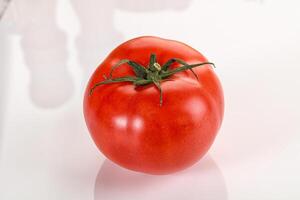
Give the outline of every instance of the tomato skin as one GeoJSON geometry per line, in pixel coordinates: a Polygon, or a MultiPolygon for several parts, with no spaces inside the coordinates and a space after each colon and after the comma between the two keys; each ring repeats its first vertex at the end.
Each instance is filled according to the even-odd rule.
{"type": "MultiPolygon", "coordinates": [[[[179,58],[190,64],[206,62],[206,58],[196,50],[180,42],[147,36],[133,39],[122,44],[112,51],[109,55],[93,74],[87,86],[84,98],[84,114],[87,126],[96,145],[107,158],[124,167],[133,170],[153,174],[167,174],[181,170],[197,162],[208,150],[212,144],[222,121],[224,109],[223,91],[220,83],[211,66],[206,65],[193,69],[199,77],[198,81],[190,71],[181,72],[170,77],[173,80],[161,82],[163,92],[163,105],[159,106],[159,92],[153,84],[136,88],[132,83],[117,83],[98,86],[91,96],[89,92],[95,84],[104,80],[103,75],[108,75],[112,66],[121,60],[126,58],[148,66],[150,53],[156,53],[158,63],[162,64],[171,58],[179,58]]],[[[125,65],[114,71],[113,76],[117,77],[135,75],[129,66],[125,65]]],[[[175,68],[179,65],[175,64],[171,66],[175,68]]]]}

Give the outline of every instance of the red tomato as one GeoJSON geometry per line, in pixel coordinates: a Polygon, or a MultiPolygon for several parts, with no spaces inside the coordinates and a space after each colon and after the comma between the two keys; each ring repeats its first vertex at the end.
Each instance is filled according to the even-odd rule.
{"type": "MultiPolygon", "coordinates": [[[[124,167],[133,170],[153,174],[167,174],[186,168],[197,162],[208,150],[212,144],[222,121],[224,108],[223,93],[220,83],[211,65],[207,64],[193,68],[195,74],[188,70],[178,72],[169,76],[167,80],[158,80],[162,93],[162,98],[160,102],[160,92],[157,85],[152,82],[147,85],[142,86],[132,81],[124,82],[112,82],[111,79],[127,76],[136,77],[136,73],[128,62],[122,64],[114,70],[111,77],[109,76],[112,68],[121,60],[128,59],[143,66],[151,72],[149,59],[151,54],[155,54],[157,59],[153,68],[158,74],[164,74],[166,71],[159,71],[170,58],[178,58],[190,65],[197,63],[207,63],[206,57],[188,45],[177,41],[148,36],[133,39],[126,42],[114,49],[93,74],[87,86],[84,99],[84,114],[87,126],[96,145],[107,158],[124,167]],[[95,85],[104,82],[104,84],[95,85]]],[[[173,70],[185,65],[174,62],[168,70],[173,70]]],[[[142,79],[148,79],[144,74],[142,79]]]]}

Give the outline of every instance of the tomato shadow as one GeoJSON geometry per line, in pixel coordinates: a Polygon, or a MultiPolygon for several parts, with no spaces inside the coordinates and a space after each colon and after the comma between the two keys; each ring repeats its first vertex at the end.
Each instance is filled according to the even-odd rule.
{"type": "Polygon", "coordinates": [[[120,167],[108,160],[105,160],[97,176],[95,184],[94,197],[95,200],[110,199],[110,200],[121,199],[175,199],[173,200],[188,199],[192,200],[207,199],[226,200],[228,197],[225,181],[222,173],[215,162],[210,156],[205,156],[200,162],[188,169],[174,174],[161,176],[149,175],[128,170],[120,167]]]}
{"type": "Polygon", "coordinates": [[[10,42],[8,34],[6,28],[0,24],[0,63],[1,67],[0,78],[0,89],[1,93],[0,102],[0,160],[1,158],[1,154],[3,139],[4,123],[6,111],[6,107],[7,101],[6,103],[7,98],[8,84],[9,70],[10,50],[10,42]]]}

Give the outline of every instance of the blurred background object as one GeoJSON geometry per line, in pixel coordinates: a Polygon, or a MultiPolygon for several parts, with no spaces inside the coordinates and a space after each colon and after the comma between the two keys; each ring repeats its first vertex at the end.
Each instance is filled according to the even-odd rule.
{"type": "Polygon", "coordinates": [[[135,0],[115,0],[118,9],[130,11],[139,12],[157,12],[163,10],[168,10],[183,11],[189,7],[191,0],[154,0],[150,1],[142,0],[141,1],[135,0]]]}
{"type": "Polygon", "coordinates": [[[11,56],[11,45],[9,36],[9,32],[7,26],[0,22],[0,74],[0,93],[1,91],[0,100],[0,159],[1,161],[1,156],[2,144],[4,139],[3,136],[5,115],[7,110],[6,105],[7,98],[8,94],[9,80],[10,73],[9,72],[9,68],[11,56]]]}
{"type": "Polygon", "coordinates": [[[11,0],[0,0],[0,22],[5,13],[11,0]]]}
{"type": "Polygon", "coordinates": [[[96,179],[94,200],[98,200],[107,199],[112,200],[128,199],[137,199],[150,200],[155,199],[164,200],[180,200],[184,199],[195,200],[203,199],[208,200],[227,200],[228,196],[225,181],[222,173],[213,159],[207,154],[200,162],[188,169],[178,173],[171,175],[157,176],[134,172],[128,170],[120,167],[108,160],[105,160],[100,170],[96,179]]]}
{"type": "MultiPolygon", "coordinates": [[[[68,64],[71,52],[69,42],[71,42],[63,28],[59,27],[59,22],[56,15],[58,8],[58,0],[42,0],[38,1],[32,0],[13,0],[11,7],[16,32],[21,36],[21,44],[24,60],[30,72],[30,77],[29,90],[31,99],[37,106],[47,108],[52,108],[60,106],[70,99],[74,91],[74,84],[70,72],[68,64]]],[[[135,11],[139,12],[146,11],[156,11],[168,9],[175,9],[182,10],[186,8],[189,2],[180,0],[170,1],[171,0],[149,2],[147,1],[135,1],[129,0],[121,1],[117,0],[109,1],[88,0],[83,3],[82,0],[71,0],[71,5],[79,22],[79,32],[75,40],[76,54],[83,73],[83,80],[85,83],[93,71],[111,50],[125,38],[114,26],[115,22],[114,15],[117,9],[135,11]]],[[[2,15],[7,10],[8,6],[9,0],[2,0],[2,15]]]]}
{"type": "Polygon", "coordinates": [[[79,21],[79,28],[80,26],[79,34],[76,36],[75,43],[78,61],[83,72],[83,78],[85,83],[91,75],[91,74],[95,69],[102,61],[110,51],[124,39],[124,37],[121,32],[117,31],[114,24],[114,13],[117,5],[114,0],[105,2],[97,0],[86,0],[83,5],[82,0],[73,0],[71,2],[77,18],[79,21]]]}
{"type": "Polygon", "coordinates": [[[41,0],[37,1],[33,0],[15,0],[13,3],[13,8],[16,14],[16,29],[21,37],[21,45],[23,52],[24,60],[30,72],[29,92],[33,102],[38,106],[45,107],[56,107],[61,105],[70,98],[73,92],[73,81],[67,68],[69,55],[67,48],[67,35],[58,27],[56,18],[57,0],[41,0]]]}

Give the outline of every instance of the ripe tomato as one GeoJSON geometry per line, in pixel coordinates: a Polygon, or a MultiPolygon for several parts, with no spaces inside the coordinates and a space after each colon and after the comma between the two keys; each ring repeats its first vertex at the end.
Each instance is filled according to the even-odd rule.
{"type": "Polygon", "coordinates": [[[133,39],[126,42],[114,49],[93,74],[87,86],[84,99],[84,114],[87,126],[96,145],[107,158],[124,167],[133,170],[153,174],[167,174],[183,169],[195,163],[206,153],[213,142],[222,121],[224,106],[222,89],[220,83],[211,66],[203,55],[189,46],[177,41],[148,36],[133,39]],[[186,69],[175,71],[181,67],[186,69]],[[200,63],[195,68],[194,63],[200,63]],[[193,71],[189,70],[193,67],[193,71]]]}

